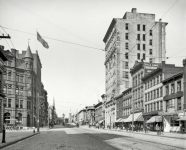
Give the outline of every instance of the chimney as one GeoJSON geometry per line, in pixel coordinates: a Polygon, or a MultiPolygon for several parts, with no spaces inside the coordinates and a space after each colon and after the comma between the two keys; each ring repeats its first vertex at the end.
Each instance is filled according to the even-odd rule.
{"type": "Polygon", "coordinates": [[[137,9],[136,8],[132,8],[131,12],[132,10],[132,13],[136,13],[137,11],[137,9]]]}

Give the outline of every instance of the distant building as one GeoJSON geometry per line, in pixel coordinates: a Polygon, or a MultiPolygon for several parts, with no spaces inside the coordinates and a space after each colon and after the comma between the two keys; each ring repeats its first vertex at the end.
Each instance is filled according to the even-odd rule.
{"type": "Polygon", "coordinates": [[[99,123],[100,127],[104,125],[105,117],[105,115],[103,111],[103,105],[102,107],[103,103],[104,102],[98,102],[95,106],[95,123],[99,123]]]}
{"type": "Polygon", "coordinates": [[[115,122],[116,116],[116,106],[114,102],[114,97],[120,95],[124,91],[130,87],[132,87],[132,78],[130,74],[130,68],[134,66],[136,60],[140,61],[141,59],[145,62],[156,63],[160,63],[165,60],[166,56],[165,44],[166,44],[165,38],[166,34],[165,30],[167,23],[159,21],[155,21],[155,14],[137,13],[137,9],[133,8],[131,12],[126,12],[123,18],[113,18],[113,19],[107,31],[103,40],[105,44],[105,64],[106,87],[105,92],[106,90],[107,102],[109,107],[106,108],[106,118],[111,116],[113,122],[115,122]]]}
{"type": "Polygon", "coordinates": [[[86,124],[91,124],[92,126],[95,122],[95,106],[94,108],[95,104],[94,106],[86,106],[85,109],[86,110],[85,119],[86,124]]]}

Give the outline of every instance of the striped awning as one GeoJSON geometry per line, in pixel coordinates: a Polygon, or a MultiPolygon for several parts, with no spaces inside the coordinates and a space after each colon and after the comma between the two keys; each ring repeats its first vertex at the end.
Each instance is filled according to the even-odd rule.
{"type": "Polygon", "coordinates": [[[162,122],[162,116],[154,116],[150,118],[146,123],[151,123],[158,122],[162,122]]]}
{"type": "Polygon", "coordinates": [[[120,122],[122,119],[123,118],[118,118],[120,119],[116,120],[116,122],[120,122]]]}
{"type": "Polygon", "coordinates": [[[132,120],[135,121],[144,121],[144,119],[142,115],[142,112],[138,113],[135,113],[130,115],[124,122],[132,122],[132,120]],[[133,115],[134,115],[134,116],[133,117],[133,115]],[[133,120],[133,118],[134,118],[134,119],[133,120]]]}

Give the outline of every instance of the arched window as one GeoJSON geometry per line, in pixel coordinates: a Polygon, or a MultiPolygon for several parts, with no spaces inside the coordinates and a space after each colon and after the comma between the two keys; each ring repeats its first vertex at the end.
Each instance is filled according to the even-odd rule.
{"type": "Polygon", "coordinates": [[[9,114],[8,112],[4,114],[4,123],[10,123],[10,112],[9,114]]]}

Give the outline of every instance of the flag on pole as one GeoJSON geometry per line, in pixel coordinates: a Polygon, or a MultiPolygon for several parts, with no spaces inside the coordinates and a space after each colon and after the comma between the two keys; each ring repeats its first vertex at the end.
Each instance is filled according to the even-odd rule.
{"type": "Polygon", "coordinates": [[[49,48],[48,44],[41,36],[37,31],[37,39],[44,47],[48,49],[49,48]]]}

